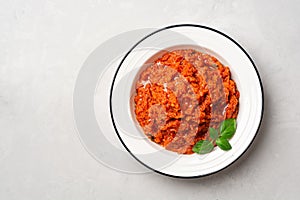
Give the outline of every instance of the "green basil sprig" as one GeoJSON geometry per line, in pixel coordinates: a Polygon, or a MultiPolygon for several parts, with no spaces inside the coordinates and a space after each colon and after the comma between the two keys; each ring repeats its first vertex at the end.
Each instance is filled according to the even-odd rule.
{"type": "Polygon", "coordinates": [[[200,154],[205,154],[209,153],[213,150],[214,146],[213,143],[215,142],[217,146],[221,149],[225,151],[232,149],[232,148],[228,140],[233,137],[233,136],[236,131],[236,120],[234,119],[227,119],[223,121],[222,121],[218,130],[214,128],[210,127],[209,129],[209,133],[210,139],[198,141],[193,147],[193,152],[200,154]]]}
{"type": "Polygon", "coordinates": [[[221,137],[226,138],[224,139],[228,139],[232,138],[236,130],[236,120],[234,119],[227,119],[225,120],[221,123],[220,128],[221,137]]]}
{"type": "Polygon", "coordinates": [[[197,153],[200,154],[206,154],[212,151],[214,147],[213,143],[211,141],[207,140],[202,140],[198,142],[193,146],[192,150],[197,153]]]}

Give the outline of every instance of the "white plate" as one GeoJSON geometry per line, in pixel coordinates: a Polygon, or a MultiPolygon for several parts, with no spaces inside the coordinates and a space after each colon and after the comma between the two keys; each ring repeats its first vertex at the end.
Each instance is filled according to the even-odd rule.
{"type": "Polygon", "coordinates": [[[263,93],[262,84],[257,70],[251,58],[241,46],[227,35],[211,28],[197,25],[176,25],[161,29],[145,37],[136,44],[125,56],[122,60],[115,74],[112,85],[111,91],[110,102],[111,117],[116,132],[123,145],[133,157],[145,166],[159,173],[173,177],[190,178],[205,176],[219,171],[227,167],[239,158],[248,148],[253,141],[258,131],[263,115],[263,93]],[[240,92],[239,111],[237,122],[238,126],[235,135],[230,141],[232,149],[226,152],[217,148],[212,152],[206,155],[181,155],[168,151],[149,141],[139,129],[131,113],[130,104],[129,100],[132,94],[132,86],[141,66],[154,54],[165,48],[178,45],[197,45],[202,47],[211,53],[224,64],[229,66],[234,79],[240,92]]]}

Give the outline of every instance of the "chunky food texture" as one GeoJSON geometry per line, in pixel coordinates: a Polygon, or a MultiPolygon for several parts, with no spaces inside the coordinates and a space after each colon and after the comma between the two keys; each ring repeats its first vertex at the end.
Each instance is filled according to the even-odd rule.
{"type": "Polygon", "coordinates": [[[136,119],[139,124],[148,138],[154,142],[164,147],[168,150],[183,154],[193,154],[192,148],[199,140],[206,140],[209,136],[208,131],[209,127],[217,128],[221,121],[230,118],[236,118],[238,114],[239,102],[239,91],[237,90],[236,83],[231,79],[231,75],[229,67],[225,66],[214,57],[208,54],[197,51],[193,49],[175,49],[177,50],[167,51],[161,56],[143,70],[140,74],[135,84],[136,90],[134,96],[134,110],[136,119]]]}

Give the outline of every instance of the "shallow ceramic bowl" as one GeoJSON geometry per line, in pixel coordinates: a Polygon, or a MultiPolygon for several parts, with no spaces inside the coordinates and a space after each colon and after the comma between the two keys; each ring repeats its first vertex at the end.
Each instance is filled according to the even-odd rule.
{"type": "Polygon", "coordinates": [[[258,131],[262,119],[263,111],[263,95],[262,84],[257,70],[252,60],[245,50],[235,41],[231,38],[223,33],[214,29],[202,26],[189,24],[187,25],[177,25],[164,28],[146,36],[139,41],[123,58],[115,74],[111,88],[110,103],[111,118],[117,135],[126,149],[134,158],[145,166],[161,174],[175,177],[190,178],[205,176],[219,171],[225,168],[237,160],[249,147],[253,141],[258,131]],[[216,147],[211,153],[204,155],[193,154],[191,155],[180,155],[176,153],[168,151],[156,144],[152,142],[146,137],[137,123],[132,108],[132,96],[134,93],[134,86],[139,74],[145,68],[145,62],[154,55],[163,50],[181,45],[188,46],[198,46],[202,51],[214,56],[223,64],[230,67],[232,78],[235,82],[240,93],[239,106],[239,112],[237,120],[237,129],[234,136],[230,141],[232,148],[230,151],[223,151],[216,147]]]}

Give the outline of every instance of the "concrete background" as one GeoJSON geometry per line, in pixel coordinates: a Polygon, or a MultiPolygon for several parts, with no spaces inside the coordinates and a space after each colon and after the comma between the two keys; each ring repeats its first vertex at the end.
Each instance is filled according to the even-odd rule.
{"type": "Polygon", "coordinates": [[[300,95],[300,85],[298,81],[300,74],[299,60],[300,56],[300,2],[295,0],[291,1],[278,0],[274,1],[242,1],[238,0],[190,1],[141,1],[57,0],[17,0],[7,1],[1,0],[0,5],[0,199],[6,200],[15,199],[31,200],[52,199],[220,199],[297,199],[298,189],[300,184],[299,135],[300,109],[299,101],[300,95]],[[178,23],[194,23],[206,25],[219,29],[237,40],[253,58],[261,75],[265,92],[265,113],[263,123],[258,136],[249,150],[239,161],[220,173],[204,178],[193,180],[177,180],[156,174],[132,175],[117,172],[101,165],[89,155],[80,142],[76,132],[72,108],[72,94],[76,78],[82,64],[89,54],[100,44],[114,35],[137,28],[157,28],[178,23]]]}

